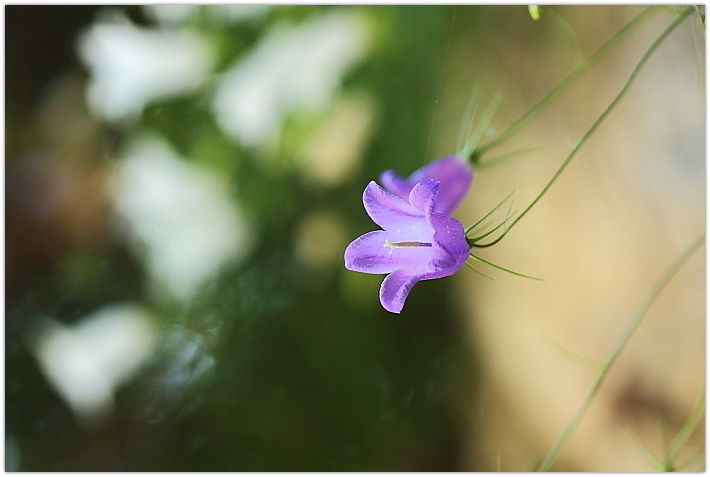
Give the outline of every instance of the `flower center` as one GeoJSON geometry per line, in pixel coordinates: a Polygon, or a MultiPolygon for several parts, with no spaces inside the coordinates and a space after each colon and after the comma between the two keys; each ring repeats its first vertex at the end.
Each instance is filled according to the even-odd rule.
{"type": "Polygon", "coordinates": [[[432,247],[432,243],[420,242],[391,242],[387,239],[385,239],[384,247],[397,248],[401,248],[424,247],[432,247]]]}

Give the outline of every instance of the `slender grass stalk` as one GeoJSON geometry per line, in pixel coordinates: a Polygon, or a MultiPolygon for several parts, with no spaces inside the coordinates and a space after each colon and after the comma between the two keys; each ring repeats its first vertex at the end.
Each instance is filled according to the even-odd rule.
{"type": "Polygon", "coordinates": [[[476,166],[479,170],[484,169],[495,167],[503,165],[524,155],[542,149],[542,148],[538,146],[536,147],[528,147],[498,156],[495,157],[489,160],[484,163],[480,163],[476,166]]]}
{"type": "Polygon", "coordinates": [[[515,191],[512,191],[508,196],[500,202],[492,209],[488,213],[482,217],[476,222],[467,228],[466,228],[465,232],[466,236],[470,231],[476,227],[487,218],[493,214],[496,210],[512,196],[515,191]]]}
{"type": "Polygon", "coordinates": [[[697,14],[701,23],[703,30],[704,32],[705,30],[705,17],[703,13],[701,13],[697,5],[694,5],[693,7],[697,14]]]}
{"type": "MultiPolygon", "coordinates": [[[[657,9],[653,7],[648,7],[579,65],[556,87],[545,97],[517,120],[507,129],[498,136],[472,151],[468,157],[473,163],[478,165],[480,156],[485,152],[504,141],[545,109],[561,94],[567,89],[581,76],[588,70],[602,59],[619,43],[645,21],[657,9]]],[[[481,161],[481,165],[486,164],[481,161]]]]}
{"type": "Polygon", "coordinates": [[[640,71],[645,64],[658,47],[678,25],[694,11],[693,7],[689,7],[682,11],[678,16],[656,39],[647,50],[633,69],[629,77],[618,94],[582,137],[574,146],[571,152],[543,189],[521,214],[517,216],[498,238],[488,243],[482,244],[473,244],[474,247],[482,248],[489,247],[499,242],[532,207],[539,201],[565,169],[576,155],[580,149],[598,128],[625,95],[638,75],[640,71]]]}
{"type": "Polygon", "coordinates": [[[494,469],[495,472],[500,472],[501,470],[501,456],[499,452],[496,455],[494,469]]]}
{"type": "Polygon", "coordinates": [[[697,81],[698,87],[703,88],[705,87],[705,45],[703,40],[702,46],[697,38],[700,36],[704,39],[705,35],[705,20],[703,15],[699,10],[697,5],[694,5],[693,7],[699,21],[693,23],[693,28],[689,31],[689,35],[692,45],[697,71],[697,81]],[[702,31],[698,32],[698,27],[702,31]]]}
{"type": "Polygon", "coordinates": [[[492,229],[475,237],[468,239],[467,240],[469,244],[474,244],[479,241],[487,237],[492,234],[496,231],[501,228],[505,229],[506,224],[508,219],[512,215],[506,215],[506,219],[502,222],[492,229]]]}
{"type": "Polygon", "coordinates": [[[477,113],[482,93],[482,88],[478,85],[474,85],[469,96],[465,112],[463,117],[468,119],[468,121],[462,121],[459,130],[456,146],[459,151],[463,150],[466,143],[466,137],[471,134],[475,117],[477,113]]]}
{"type": "Polygon", "coordinates": [[[549,471],[559,454],[562,448],[581,419],[600,388],[609,371],[640,324],[653,303],[676,273],[685,263],[705,242],[705,233],[695,240],[691,245],[676,258],[651,287],[617,341],[614,345],[597,378],[578,408],[547,455],[537,471],[549,471]]]}
{"type": "Polygon", "coordinates": [[[465,262],[464,262],[470,269],[486,278],[490,279],[491,281],[495,281],[495,279],[474,267],[472,264],[467,261],[465,262]]]}
{"type": "Polygon", "coordinates": [[[600,371],[604,367],[602,363],[590,359],[577,354],[564,347],[558,342],[548,335],[544,333],[540,333],[541,337],[550,344],[553,349],[561,354],[566,358],[570,359],[578,364],[594,371],[600,371]]]}
{"type": "MultiPolygon", "coordinates": [[[[696,456],[681,464],[676,464],[675,462],[679,453],[698,424],[705,408],[705,391],[704,383],[700,393],[694,404],[689,416],[670,444],[666,446],[666,450],[663,459],[657,458],[652,450],[630,426],[626,426],[630,435],[637,444],[645,459],[651,468],[659,472],[670,472],[681,471],[682,468],[695,460],[698,456],[696,456]]],[[[666,429],[663,421],[659,421],[660,430],[665,441],[666,429]]]]}
{"type": "MultiPolygon", "coordinates": [[[[466,238],[468,244],[473,247],[479,241],[494,233],[494,232],[500,228],[506,229],[508,220],[514,216],[517,212],[517,210],[511,214],[511,210],[513,203],[511,202],[510,204],[504,220],[492,229],[484,233],[478,232],[482,234],[471,238],[466,238]]],[[[484,229],[484,227],[481,228],[484,229]]]]}
{"type": "Polygon", "coordinates": [[[480,257],[470,254],[470,257],[474,259],[490,266],[499,270],[515,275],[520,277],[527,278],[539,281],[543,281],[543,279],[526,275],[521,273],[517,272],[511,270],[495,264],[480,257]]]}
{"type": "Polygon", "coordinates": [[[659,472],[663,471],[663,466],[659,460],[654,454],[648,445],[643,440],[633,428],[626,424],[625,428],[629,434],[636,444],[638,448],[642,454],[644,459],[649,466],[655,471],[659,472]]]}
{"type": "Polygon", "coordinates": [[[478,147],[478,145],[488,130],[497,110],[501,103],[503,98],[502,92],[497,91],[492,98],[475,129],[465,144],[463,149],[459,154],[464,157],[470,157],[478,147]]]}
{"type": "Polygon", "coordinates": [[[672,441],[669,447],[666,460],[668,465],[672,466],[677,458],[682,449],[699,423],[705,408],[705,390],[704,385],[694,405],[688,418],[676,435],[672,441]]]}
{"type": "Polygon", "coordinates": [[[550,18],[557,22],[563,32],[567,37],[573,51],[575,55],[580,62],[584,62],[584,55],[580,43],[572,26],[564,17],[551,8],[549,10],[550,14],[550,18]]]}
{"type": "Polygon", "coordinates": [[[706,456],[702,453],[694,457],[685,462],[679,466],[675,470],[678,472],[684,472],[688,469],[695,467],[696,463],[704,463],[704,457],[706,456]]]}

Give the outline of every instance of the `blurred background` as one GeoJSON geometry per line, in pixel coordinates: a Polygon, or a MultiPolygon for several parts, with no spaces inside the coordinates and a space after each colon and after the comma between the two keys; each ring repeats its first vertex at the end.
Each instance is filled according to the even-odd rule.
{"type": "MultiPolygon", "coordinates": [[[[293,6],[289,5],[5,6],[5,433],[6,471],[395,471],[530,470],[541,461],[595,376],[569,354],[601,362],[655,278],[705,227],[705,41],[697,16],[688,19],[664,43],[623,102],[544,199],[502,243],[480,254],[503,266],[546,279],[538,283],[487,269],[494,283],[464,268],[454,277],[417,284],[400,315],[387,314],[377,301],[381,276],[345,271],[341,254],[351,239],[376,228],[362,208],[362,189],[387,168],[405,176],[432,159],[454,153],[472,86],[481,87],[483,104],[499,90],[504,98],[489,131],[492,138],[537,102],[589,54],[644,10],[640,7],[544,7],[539,21],[532,20],[525,6],[293,6]]],[[[688,417],[705,384],[705,270],[703,249],[665,291],[560,460],[557,470],[653,470],[644,445],[658,458],[688,417]]],[[[538,147],[515,161],[478,171],[471,192],[455,216],[467,227],[515,189],[514,206],[520,211],[548,181],[574,143],[611,101],[646,48],[673,18],[673,11],[660,10],[528,128],[489,155],[538,147]]],[[[703,469],[704,428],[701,424],[677,458],[703,469]]]]}

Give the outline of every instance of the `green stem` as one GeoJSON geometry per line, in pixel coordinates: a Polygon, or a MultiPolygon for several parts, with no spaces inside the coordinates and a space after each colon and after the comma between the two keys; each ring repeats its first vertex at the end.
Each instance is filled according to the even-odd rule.
{"type": "Polygon", "coordinates": [[[515,191],[512,191],[508,196],[499,203],[485,215],[473,224],[464,230],[466,235],[473,229],[490,216],[506,201],[512,196],[515,191]]]}
{"type": "Polygon", "coordinates": [[[479,261],[492,267],[502,271],[507,272],[520,277],[527,278],[539,281],[543,281],[543,279],[526,275],[521,273],[510,270],[503,267],[495,264],[472,254],[468,255],[474,259],[479,261]]]}
{"type": "Polygon", "coordinates": [[[632,32],[636,28],[653,12],[655,12],[655,8],[649,6],[640,14],[591,55],[574,70],[556,87],[549,94],[517,120],[507,129],[495,138],[473,151],[469,157],[475,164],[478,158],[486,151],[501,143],[531,120],[548,106],[561,94],[574,83],[577,79],[598,62],[615,47],[618,43],[632,32]]]}
{"type": "Polygon", "coordinates": [[[463,150],[458,153],[464,157],[470,157],[474,156],[479,143],[488,130],[498,108],[503,98],[503,94],[499,91],[494,94],[494,95],[475,129],[466,143],[463,150]]]}
{"type": "Polygon", "coordinates": [[[478,170],[491,167],[496,167],[507,163],[512,160],[516,159],[525,154],[542,149],[541,147],[530,147],[523,149],[504,154],[500,156],[497,156],[489,160],[484,163],[479,163],[477,166],[478,170]]]}
{"type": "Polygon", "coordinates": [[[688,418],[676,435],[670,445],[667,456],[667,462],[674,463],[680,452],[688,440],[700,421],[705,407],[705,390],[703,385],[700,394],[695,403],[688,418]]]}
{"type": "Polygon", "coordinates": [[[471,264],[467,261],[466,260],[465,264],[475,272],[481,275],[486,278],[490,279],[491,281],[495,281],[495,279],[486,274],[481,271],[477,269],[471,264]]]}
{"type": "Polygon", "coordinates": [[[705,30],[705,19],[704,14],[701,13],[697,5],[692,6],[697,13],[703,29],[704,32],[705,30]]]}
{"type": "Polygon", "coordinates": [[[575,33],[573,28],[569,22],[561,15],[551,8],[547,10],[550,12],[550,18],[554,19],[558,24],[562,30],[565,35],[566,35],[575,54],[581,62],[584,62],[584,57],[580,43],[575,33]]]}
{"type": "Polygon", "coordinates": [[[482,92],[480,86],[474,85],[470,94],[466,109],[463,117],[468,119],[468,121],[462,121],[460,127],[456,145],[458,151],[463,151],[466,143],[466,136],[471,133],[475,116],[477,112],[482,92]]]}
{"type": "Polygon", "coordinates": [[[705,233],[693,242],[682,254],[677,257],[652,286],[621,335],[613,347],[597,378],[573,416],[564,429],[562,433],[538,469],[538,471],[549,471],[556,459],[562,448],[581,419],[596,395],[608,372],[638,327],[653,303],[663,289],[675,274],[685,263],[705,242],[705,233]]]}
{"type": "Polygon", "coordinates": [[[487,232],[483,233],[482,234],[472,238],[467,238],[467,242],[470,247],[474,247],[477,242],[485,238],[494,233],[501,228],[505,229],[507,222],[507,217],[506,220],[502,222],[492,229],[487,232]]]}
{"type": "Polygon", "coordinates": [[[656,39],[644,54],[634,68],[620,91],[614,99],[589,129],[575,145],[571,152],[550,180],[538,195],[521,214],[517,216],[498,238],[486,244],[476,244],[475,247],[482,248],[488,247],[498,243],[533,206],[539,201],[565,169],[576,155],[579,150],[607,117],[625,95],[643,67],[653,53],[673,30],[687,17],[695,10],[691,6],[680,14],[656,39]]]}

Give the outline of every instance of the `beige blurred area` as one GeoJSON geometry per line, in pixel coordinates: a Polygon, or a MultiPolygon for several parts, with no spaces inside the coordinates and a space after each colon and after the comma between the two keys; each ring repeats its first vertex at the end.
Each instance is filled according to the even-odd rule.
{"type": "MultiPolygon", "coordinates": [[[[467,422],[464,470],[536,470],[592,385],[599,369],[658,276],[705,230],[705,68],[704,33],[696,14],[683,22],[656,51],[621,102],[581,150],[545,196],[498,245],[478,251],[481,257],[519,272],[543,278],[541,282],[513,276],[478,264],[495,282],[465,269],[456,276],[459,307],[480,366],[481,386],[462,403],[467,422]]],[[[694,403],[704,397],[705,357],[705,246],[701,247],[663,290],[609,373],[593,403],[563,449],[552,470],[571,471],[657,471],[673,438],[690,416],[694,403]]],[[[499,89],[504,98],[492,125],[500,132],[531,107],[587,56],[642,11],[643,7],[609,6],[542,7],[540,21],[532,21],[525,8],[502,7],[472,29],[469,9],[458,10],[445,65],[458,73],[446,76],[436,116],[434,148],[440,156],[451,150],[472,84],[479,84],[488,98],[499,89]]],[[[647,48],[673,19],[673,12],[661,10],[655,14],[522,131],[483,158],[530,147],[539,148],[503,165],[477,171],[472,190],[455,216],[469,226],[514,190],[512,210],[522,211],[542,188],[569,154],[573,146],[612,101],[647,48]]],[[[680,470],[704,471],[704,416],[672,465],[688,464],[680,470]]]]}

